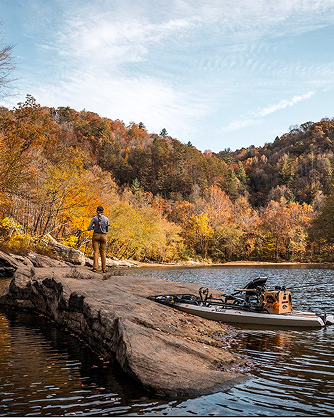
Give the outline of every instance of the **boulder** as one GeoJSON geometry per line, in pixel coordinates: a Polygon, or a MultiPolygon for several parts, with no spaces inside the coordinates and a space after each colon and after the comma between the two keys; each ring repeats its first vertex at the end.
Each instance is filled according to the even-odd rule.
{"type": "Polygon", "coordinates": [[[57,241],[49,234],[44,237],[45,243],[51,248],[57,257],[64,261],[72,263],[72,264],[85,265],[86,259],[85,254],[80,251],[67,246],[62,244],[57,241]]]}
{"type": "MultiPolygon", "coordinates": [[[[48,234],[46,244],[53,249],[56,258],[52,258],[48,256],[31,252],[27,255],[9,254],[0,251],[0,277],[12,277],[17,269],[21,266],[35,267],[39,268],[46,267],[64,267],[78,264],[93,267],[93,260],[85,256],[81,251],[71,248],[59,243],[52,237],[48,234]]],[[[136,262],[129,260],[120,260],[114,257],[110,258],[107,258],[107,267],[111,268],[134,267],[139,267],[136,262]]]]}
{"type": "MultiPolygon", "coordinates": [[[[65,262],[77,265],[89,266],[93,267],[93,260],[90,258],[85,256],[85,254],[78,250],[72,248],[60,243],[53,238],[50,234],[49,234],[44,237],[44,241],[54,252],[56,257],[60,259],[65,262]]],[[[114,257],[112,258],[107,258],[107,267],[136,267],[139,265],[137,263],[129,260],[120,260],[114,257]]],[[[42,265],[35,267],[43,267],[42,265]]]]}
{"type": "MultiPolygon", "coordinates": [[[[124,267],[127,268],[134,267],[138,267],[138,265],[136,262],[129,260],[120,260],[114,257],[110,258],[106,257],[106,266],[110,268],[120,268],[124,267]]],[[[86,257],[85,261],[85,265],[91,267],[93,266],[93,260],[90,258],[86,257]]],[[[100,264],[100,260],[99,258],[99,262],[100,264]]]]}
{"type": "Polygon", "coordinates": [[[31,252],[26,256],[22,256],[14,254],[10,254],[10,255],[15,261],[21,265],[22,264],[26,266],[33,267],[63,267],[71,265],[71,263],[55,259],[53,259],[45,255],[39,254],[32,252],[31,252]]]}
{"type": "Polygon", "coordinates": [[[0,278],[3,277],[12,277],[18,268],[20,264],[20,262],[15,260],[13,257],[1,251],[0,252],[0,278]]]}

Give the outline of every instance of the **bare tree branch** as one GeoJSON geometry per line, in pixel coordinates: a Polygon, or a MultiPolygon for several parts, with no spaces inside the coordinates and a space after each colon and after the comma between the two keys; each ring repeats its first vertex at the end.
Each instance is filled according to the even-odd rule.
{"type": "MultiPolygon", "coordinates": [[[[4,38],[1,38],[0,41],[0,99],[8,95],[9,95],[9,91],[11,84],[14,80],[11,76],[15,69],[15,65],[12,53],[14,46],[10,44],[5,46],[4,42],[4,38]]],[[[1,21],[0,24],[1,27],[1,21]]]]}

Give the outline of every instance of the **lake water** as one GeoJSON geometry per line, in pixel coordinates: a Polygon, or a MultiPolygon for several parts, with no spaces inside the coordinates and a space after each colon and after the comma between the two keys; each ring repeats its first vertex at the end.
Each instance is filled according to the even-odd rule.
{"type": "MultiPolygon", "coordinates": [[[[83,415],[95,416],[112,415],[133,416],[137,415],[158,416],[334,416],[334,326],[313,330],[304,330],[247,328],[240,326],[229,326],[231,333],[231,350],[244,356],[251,366],[247,380],[221,392],[192,399],[167,400],[151,397],[121,372],[116,362],[105,363],[82,342],[73,336],[56,328],[46,318],[24,312],[17,312],[1,309],[0,314],[0,415],[11,416],[83,415]]],[[[293,305],[295,309],[310,310],[317,312],[334,312],[334,269],[320,268],[216,267],[186,268],[162,267],[118,270],[114,274],[129,274],[145,277],[158,277],[170,281],[191,282],[221,290],[228,293],[257,277],[268,276],[267,286],[284,285],[293,290],[293,305]]],[[[9,280],[1,280],[0,291],[7,284],[9,280]]]]}

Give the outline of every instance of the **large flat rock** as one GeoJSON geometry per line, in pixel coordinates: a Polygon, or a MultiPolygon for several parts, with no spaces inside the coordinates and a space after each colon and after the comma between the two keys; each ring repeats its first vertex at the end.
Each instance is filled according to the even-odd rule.
{"type": "Polygon", "coordinates": [[[233,371],[239,360],[228,351],[226,341],[229,329],[226,325],[187,314],[147,299],[149,295],[172,293],[197,293],[198,285],[169,282],[159,279],[124,276],[114,276],[110,273],[103,276],[80,266],[71,267],[61,266],[38,268],[27,266],[19,266],[7,290],[0,298],[0,304],[9,307],[32,310],[47,315],[57,324],[70,330],[85,340],[100,355],[106,358],[114,356],[125,371],[142,383],[146,388],[162,395],[195,395],[212,392],[223,386],[234,384],[241,376],[233,371]]]}

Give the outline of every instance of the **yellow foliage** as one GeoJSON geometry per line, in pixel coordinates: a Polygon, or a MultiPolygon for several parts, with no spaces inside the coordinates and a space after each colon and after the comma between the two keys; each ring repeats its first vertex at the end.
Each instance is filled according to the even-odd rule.
{"type": "Polygon", "coordinates": [[[13,228],[15,229],[19,229],[23,226],[12,219],[7,217],[4,218],[0,219],[0,227],[9,229],[13,228]]]}
{"type": "Polygon", "coordinates": [[[86,231],[90,222],[91,218],[87,216],[82,216],[78,215],[77,217],[75,216],[71,216],[70,219],[71,225],[73,229],[81,231],[86,231]]]}
{"type": "Polygon", "coordinates": [[[111,254],[119,258],[133,258],[139,260],[150,259],[169,261],[176,256],[181,239],[178,235],[180,228],[164,219],[161,215],[159,210],[151,207],[135,208],[125,202],[121,202],[112,208],[109,215],[110,227],[108,235],[109,239],[109,250],[111,254]]]}
{"type": "Polygon", "coordinates": [[[208,214],[199,214],[201,215],[192,216],[189,221],[188,224],[185,229],[189,238],[194,240],[195,241],[203,239],[208,238],[213,235],[214,231],[212,227],[210,225],[208,214]]]}
{"type": "Polygon", "coordinates": [[[15,232],[8,237],[0,236],[0,248],[8,251],[14,253],[25,254],[29,252],[34,246],[34,239],[28,234],[24,234],[15,232]]]}
{"type": "Polygon", "coordinates": [[[307,237],[306,231],[313,216],[313,210],[311,206],[305,203],[301,204],[293,202],[289,203],[283,198],[281,198],[280,202],[270,201],[263,213],[261,219],[263,232],[271,234],[275,243],[275,258],[277,259],[283,256],[287,258],[293,258],[299,256],[306,251],[307,237]]]}
{"type": "Polygon", "coordinates": [[[207,257],[208,246],[209,240],[214,236],[214,229],[211,227],[208,215],[209,214],[204,213],[194,216],[192,216],[186,225],[184,229],[183,235],[189,247],[197,248],[199,252],[203,257],[207,257]]]}
{"type": "Polygon", "coordinates": [[[71,235],[61,240],[63,244],[69,247],[71,247],[75,248],[77,245],[78,241],[78,237],[76,236],[71,235]]]}

